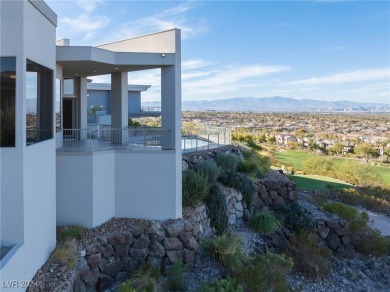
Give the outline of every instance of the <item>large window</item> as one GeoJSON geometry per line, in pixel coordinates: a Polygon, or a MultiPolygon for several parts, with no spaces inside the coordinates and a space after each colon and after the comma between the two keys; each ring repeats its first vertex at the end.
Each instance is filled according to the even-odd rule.
{"type": "Polygon", "coordinates": [[[29,145],[53,138],[53,71],[32,61],[27,60],[26,73],[26,127],[27,145],[29,145]]]}
{"type": "Polygon", "coordinates": [[[0,71],[1,75],[0,86],[0,147],[15,147],[15,107],[16,85],[16,57],[0,57],[0,71]]]}

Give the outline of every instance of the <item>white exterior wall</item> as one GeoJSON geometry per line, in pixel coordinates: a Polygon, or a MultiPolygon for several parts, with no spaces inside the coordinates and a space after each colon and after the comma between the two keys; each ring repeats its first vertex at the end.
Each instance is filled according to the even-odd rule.
{"type": "Polygon", "coordinates": [[[103,151],[99,152],[80,152],[76,153],[62,152],[57,153],[57,226],[78,225],[88,227],[94,227],[103,223],[115,216],[115,188],[114,181],[115,171],[114,167],[115,151],[103,151]]]}
{"type": "Polygon", "coordinates": [[[116,191],[116,217],[127,217],[162,220],[181,217],[181,199],[179,202],[175,196],[179,183],[181,188],[181,176],[175,176],[176,170],[176,151],[165,151],[123,152],[118,151],[116,154],[116,173],[115,177],[116,191]]]}
{"type": "Polygon", "coordinates": [[[55,40],[55,26],[39,11],[28,1],[0,1],[1,25],[0,56],[16,56],[16,148],[0,148],[1,174],[1,223],[2,227],[1,235],[4,245],[15,244],[15,248],[9,252],[0,264],[0,280],[2,284],[9,280],[19,281],[19,286],[11,291],[24,291],[26,287],[21,287],[22,281],[29,281],[45,261],[54,247],[56,234],[55,225],[55,140],[53,139],[26,147],[25,115],[26,109],[25,99],[26,93],[26,83],[25,75],[27,58],[53,70],[53,81],[54,83],[56,53],[54,44],[55,40]]]}

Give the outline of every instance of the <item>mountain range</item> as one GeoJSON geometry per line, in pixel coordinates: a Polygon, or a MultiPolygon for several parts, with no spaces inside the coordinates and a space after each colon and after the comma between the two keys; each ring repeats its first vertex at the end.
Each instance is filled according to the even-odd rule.
{"type": "MultiPolygon", "coordinates": [[[[311,99],[298,99],[286,97],[275,96],[273,97],[260,98],[250,97],[241,97],[225,99],[193,101],[182,101],[182,111],[203,111],[207,110],[214,111],[257,111],[276,112],[299,111],[390,111],[390,101],[388,104],[380,103],[365,103],[346,101],[326,101],[311,99]]],[[[145,102],[142,106],[160,106],[160,102],[145,102]]]]}

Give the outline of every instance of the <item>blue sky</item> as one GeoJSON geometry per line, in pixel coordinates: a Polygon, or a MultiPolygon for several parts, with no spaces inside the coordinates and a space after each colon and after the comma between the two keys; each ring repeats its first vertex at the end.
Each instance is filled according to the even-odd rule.
{"type": "MultiPolygon", "coordinates": [[[[205,100],[238,97],[260,97],[279,96],[328,100],[343,100],[390,103],[390,1],[344,1],[328,0],[306,1],[134,1],[87,0],[69,1],[45,0],[59,16],[57,38],[71,38],[71,45],[95,45],[177,27],[182,29],[182,80],[183,100],[205,100]]],[[[143,96],[145,101],[159,100],[160,84],[159,70],[151,70],[138,73],[129,73],[129,84],[151,84],[152,88],[143,96]]],[[[106,82],[110,80],[107,76],[93,77],[94,82],[106,82]]]]}

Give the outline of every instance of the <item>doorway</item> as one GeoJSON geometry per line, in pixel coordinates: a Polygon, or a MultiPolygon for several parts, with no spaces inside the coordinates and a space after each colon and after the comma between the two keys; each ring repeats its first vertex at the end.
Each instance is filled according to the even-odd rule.
{"type": "Polygon", "coordinates": [[[75,110],[75,104],[74,99],[65,99],[64,97],[63,102],[63,129],[74,129],[75,123],[74,124],[75,110]]]}

